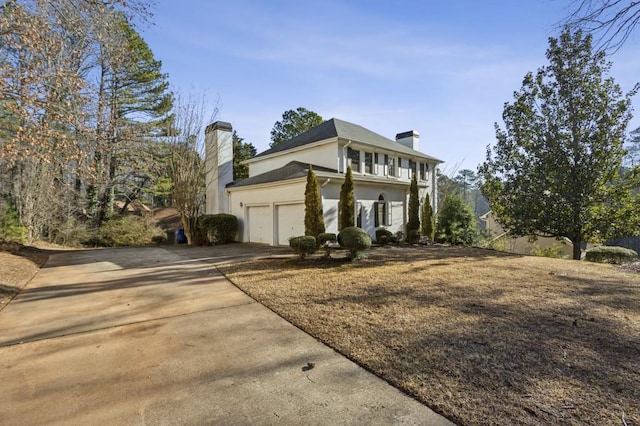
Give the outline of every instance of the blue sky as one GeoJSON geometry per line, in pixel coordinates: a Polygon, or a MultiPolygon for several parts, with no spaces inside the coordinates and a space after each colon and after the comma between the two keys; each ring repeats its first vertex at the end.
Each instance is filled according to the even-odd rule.
{"type": "MultiPolygon", "coordinates": [[[[254,144],[259,152],[268,148],[270,131],[284,111],[302,106],[318,113],[325,119],[334,117],[361,125],[391,139],[399,132],[416,129],[420,134],[420,150],[445,161],[443,168],[447,174],[462,168],[474,169],[485,159],[486,145],[494,143],[494,122],[500,122],[503,106],[520,87],[525,74],[547,64],[545,53],[548,37],[558,35],[558,24],[567,13],[570,0],[396,1],[362,1],[332,0],[320,2],[277,0],[264,1],[252,0],[214,1],[199,0],[167,1],[159,0],[154,9],[153,26],[141,29],[143,36],[168,73],[174,89],[184,93],[205,93],[212,106],[219,100],[220,112],[217,119],[230,122],[241,137],[254,144]]],[[[639,30],[613,57],[612,75],[626,92],[640,77],[640,59],[636,54],[640,35],[639,30]]],[[[640,126],[640,120],[633,119],[631,129],[640,126]]]]}

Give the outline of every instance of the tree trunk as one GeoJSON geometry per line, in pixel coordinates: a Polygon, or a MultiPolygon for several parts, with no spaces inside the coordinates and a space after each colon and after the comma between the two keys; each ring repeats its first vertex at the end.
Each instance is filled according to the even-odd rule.
{"type": "Polygon", "coordinates": [[[582,238],[580,237],[575,237],[577,238],[572,238],[571,240],[573,247],[573,257],[572,255],[573,260],[581,260],[581,250],[582,238]]]}

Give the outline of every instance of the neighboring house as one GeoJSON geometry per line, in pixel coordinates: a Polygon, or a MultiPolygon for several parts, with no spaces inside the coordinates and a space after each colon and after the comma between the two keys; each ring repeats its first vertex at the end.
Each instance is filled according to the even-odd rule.
{"type": "Polygon", "coordinates": [[[244,162],[249,166],[249,178],[232,183],[231,124],[223,122],[212,123],[206,130],[207,170],[207,213],[231,213],[239,219],[238,241],[257,242],[273,245],[287,245],[290,237],[304,235],[304,197],[308,165],[312,165],[318,180],[322,199],[326,232],[338,233],[338,206],[341,187],[348,165],[353,171],[356,224],[375,238],[375,229],[382,227],[394,233],[405,230],[407,219],[409,186],[413,174],[417,173],[420,201],[428,191],[434,211],[437,204],[436,167],[442,161],[418,151],[419,134],[415,130],[398,134],[393,141],[360,126],[333,118],[299,135],[244,162]]]}
{"type": "Polygon", "coordinates": [[[556,252],[560,257],[567,258],[572,258],[572,245],[569,239],[565,238],[559,240],[554,237],[538,237],[535,239],[526,236],[520,237],[514,237],[505,232],[501,226],[497,221],[492,211],[490,211],[478,218],[485,224],[485,229],[489,232],[490,238],[489,245],[497,250],[521,254],[536,255],[541,254],[545,251],[550,252],[556,252]]]}

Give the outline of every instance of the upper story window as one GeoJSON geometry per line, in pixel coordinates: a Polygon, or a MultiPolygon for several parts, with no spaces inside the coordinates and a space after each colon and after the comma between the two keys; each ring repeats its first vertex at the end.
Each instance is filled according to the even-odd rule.
{"type": "Polygon", "coordinates": [[[365,152],[365,157],[364,172],[367,174],[374,174],[373,153],[369,152],[365,152]]]}
{"type": "Polygon", "coordinates": [[[397,172],[396,176],[398,177],[402,177],[402,159],[399,157],[398,156],[397,163],[397,172]]]}
{"type": "Polygon", "coordinates": [[[387,175],[395,177],[396,175],[396,171],[395,158],[389,156],[385,154],[385,166],[387,170],[387,175]]]}
{"type": "Polygon", "coordinates": [[[415,161],[409,160],[409,169],[408,167],[409,173],[409,178],[412,178],[414,173],[416,173],[417,172],[416,167],[417,165],[415,161]]]}
{"type": "Polygon", "coordinates": [[[419,172],[419,179],[422,180],[427,180],[428,164],[424,163],[420,163],[419,172]]]}
{"type": "Polygon", "coordinates": [[[355,150],[349,147],[348,146],[347,153],[347,159],[348,157],[347,164],[351,165],[352,172],[355,172],[360,173],[360,152],[359,150],[355,150]]]}

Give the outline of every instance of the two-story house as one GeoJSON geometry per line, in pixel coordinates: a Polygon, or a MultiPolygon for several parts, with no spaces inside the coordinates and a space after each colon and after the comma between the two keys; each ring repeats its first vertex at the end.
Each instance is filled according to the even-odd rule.
{"type": "Polygon", "coordinates": [[[353,174],[356,224],[375,238],[375,228],[383,227],[393,232],[404,231],[407,220],[409,187],[412,175],[417,173],[420,201],[428,191],[435,211],[436,201],[436,167],[441,161],[418,150],[419,134],[414,131],[399,133],[393,141],[360,126],[334,118],[324,122],[286,142],[263,152],[245,162],[249,168],[249,178],[232,183],[232,171],[231,124],[217,121],[206,128],[207,169],[207,213],[231,213],[239,219],[238,241],[267,243],[273,245],[287,245],[290,237],[304,235],[304,197],[308,164],[312,166],[317,177],[323,204],[326,232],[338,233],[338,207],[340,192],[347,167],[351,167],[353,174]]]}

